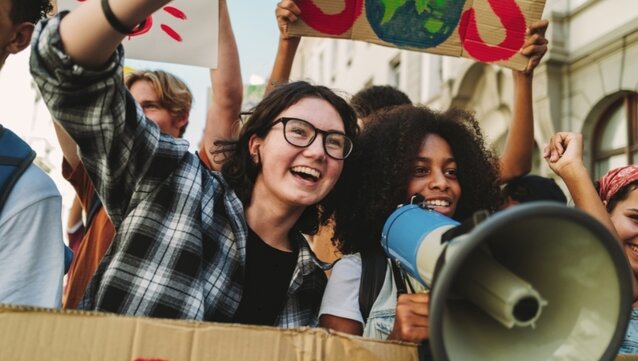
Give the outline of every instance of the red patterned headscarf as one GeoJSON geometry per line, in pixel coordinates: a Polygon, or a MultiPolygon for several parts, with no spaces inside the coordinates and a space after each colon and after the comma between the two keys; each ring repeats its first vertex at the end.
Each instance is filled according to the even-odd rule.
{"type": "Polygon", "coordinates": [[[629,184],[635,181],[638,181],[638,165],[631,165],[627,166],[619,167],[611,170],[601,177],[599,183],[599,197],[608,204],[610,199],[614,197],[619,191],[629,184]]]}

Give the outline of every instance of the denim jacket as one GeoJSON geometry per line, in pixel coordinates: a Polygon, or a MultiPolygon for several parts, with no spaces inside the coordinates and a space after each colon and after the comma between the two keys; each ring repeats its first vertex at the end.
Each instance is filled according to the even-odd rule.
{"type": "Polygon", "coordinates": [[[632,308],[630,319],[626,333],[625,338],[619,350],[619,354],[638,354],[638,308],[632,308]]]}
{"type": "Polygon", "coordinates": [[[397,299],[397,289],[392,274],[391,268],[388,262],[386,268],[386,272],[383,286],[370,311],[369,316],[364,328],[363,336],[378,339],[387,339],[393,328],[394,323],[397,299]]]}

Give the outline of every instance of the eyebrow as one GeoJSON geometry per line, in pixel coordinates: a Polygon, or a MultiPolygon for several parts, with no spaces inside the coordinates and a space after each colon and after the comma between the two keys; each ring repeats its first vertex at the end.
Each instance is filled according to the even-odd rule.
{"type": "Polygon", "coordinates": [[[157,105],[161,106],[161,103],[159,101],[147,100],[142,100],[142,101],[138,103],[143,106],[146,105],[157,105]]]}
{"type": "MultiPolygon", "coordinates": [[[[422,157],[417,156],[416,159],[416,161],[430,162],[432,162],[432,158],[422,157]]],[[[445,161],[444,159],[444,163],[448,164],[451,163],[456,163],[456,160],[453,158],[447,158],[445,161]]]]}
{"type": "Polygon", "coordinates": [[[294,117],[280,117],[284,119],[289,119],[300,120],[306,122],[314,127],[315,129],[323,131],[329,133],[338,133],[343,135],[347,135],[345,131],[346,130],[331,129],[325,130],[321,129],[314,124],[308,120],[302,118],[294,117]]]}

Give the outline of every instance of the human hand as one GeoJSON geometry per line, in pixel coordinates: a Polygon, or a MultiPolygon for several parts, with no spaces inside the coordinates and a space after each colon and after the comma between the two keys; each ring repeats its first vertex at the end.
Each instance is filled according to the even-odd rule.
{"type": "Polygon", "coordinates": [[[275,12],[277,22],[280,33],[280,38],[286,39],[294,37],[287,35],[288,25],[294,22],[300,17],[301,11],[298,7],[293,0],[281,0],[277,5],[275,12]]]}
{"type": "Polygon", "coordinates": [[[527,30],[526,39],[520,53],[528,57],[528,62],[523,73],[531,75],[547,51],[548,47],[548,40],[544,37],[549,24],[549,20],[543,19],[530,24],[527,30]]]}
{"type": "Polygon", "coordinates": [[[582,134],[570,132],[559,132],[550,138],[549,144],[545,146],[543,155],[551,169],[562,178],[569,174],[567,172],[575,169],[585,168],[582,157],[583,143],[582,134]]]}
{"type": "Polygon", "coordinates": [[[389,337],[389,339],[405,341],[417,343],[421,342],[429,338],[429,293],[418,293],[414,294],[401,294],[397,300],[396,313],[392,332],[389,337]]]}

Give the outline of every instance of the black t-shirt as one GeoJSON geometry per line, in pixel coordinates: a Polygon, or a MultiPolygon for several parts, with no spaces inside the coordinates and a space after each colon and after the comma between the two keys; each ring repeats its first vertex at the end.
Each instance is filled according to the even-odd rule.
{"type": "MultiPolygon", "coordinates": [[[[234,322],[246,324],[267,325],[273,326],[278,316],[283,309],[292,275],[296,265],[298,252],[296,248],[291,252],[287,252],[276,249],[265,243],[252,229],[248,228],[246,258],[245,279],[242,298],[240,304],[233,320],[234,322]]],[[[298,246],[293,243],[293,247],[298,246]]]]}

